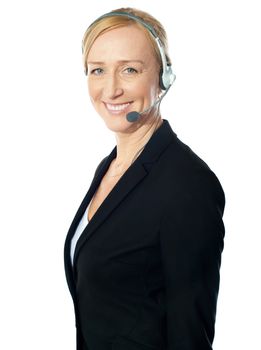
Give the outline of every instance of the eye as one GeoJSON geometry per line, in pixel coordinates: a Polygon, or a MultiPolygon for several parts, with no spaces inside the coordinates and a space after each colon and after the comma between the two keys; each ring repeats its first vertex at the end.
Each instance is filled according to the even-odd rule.
{"type": "Polygon", "coordinates": [[[101,75],[103,71],[103,69],[101,68],[96,68],[92,70],[91,69],[90,74],[97,75],[101,75]]]}
{"type": "Polygon", "coordinates": [[[131,74],[139,72],[135,69],[136,68],[130,67],[129,67],[124,70],[128,72],[127,73],[131,74]]]}

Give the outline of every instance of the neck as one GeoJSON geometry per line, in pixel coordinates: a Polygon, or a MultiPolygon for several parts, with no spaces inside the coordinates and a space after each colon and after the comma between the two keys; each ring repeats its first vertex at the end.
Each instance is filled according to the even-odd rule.
{"type": "Polygon", "coordinates": [[[145,123],[138,127],[135,131],[130,134],[124,134],[116,133],[117,149],[117,156],[115,159],[115,166],[122,168],[126,165],[132,163],[133,159],[139,155],[139,150],[143,151],[143,147],[147,143],[152,135],[163,122],[162,118],[159,115],[157,118],[153,118],[153,120],[145,123]]]}

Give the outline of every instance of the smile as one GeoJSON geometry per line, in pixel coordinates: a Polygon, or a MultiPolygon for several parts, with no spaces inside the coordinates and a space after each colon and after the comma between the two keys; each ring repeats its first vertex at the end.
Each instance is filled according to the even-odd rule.
{"type": "Polygon", "coordinates": [[[130,102],[122,104],[115,104],[105,103],[106,108],[111,112],[113,112],[117,114],[122,112],[126,110],[129,106],[132,103],[130,102]]]}

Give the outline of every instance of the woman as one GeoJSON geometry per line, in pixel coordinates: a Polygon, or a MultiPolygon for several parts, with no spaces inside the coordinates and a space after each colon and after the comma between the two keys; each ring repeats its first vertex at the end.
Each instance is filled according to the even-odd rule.
{"type": "Polygon", "coordinates": [[[109,129],[115,133],[117,144],[108,156],[101,161],[96,170],[92,183],[77,212],[69,229],[65,244],[65,268],[67,280],[74,303],[77,332],[77,350],[139,350],[143,349],[180,350],[206,350],[212,349],[219,282],[219,274],[225,229],[222,219],[225,203],[225,196],[219,180],[207,164],[179,139],[166,119],[162,119],[159,107],[162,97],[169,89],[175,78],[167,51],[166,34],[161,24],[147,13],[131,8],[123,8],[111,12],[97,19],[87,30],[83,39],[83,59],[88,81],[89,94],[94,107],[109,129]]]}

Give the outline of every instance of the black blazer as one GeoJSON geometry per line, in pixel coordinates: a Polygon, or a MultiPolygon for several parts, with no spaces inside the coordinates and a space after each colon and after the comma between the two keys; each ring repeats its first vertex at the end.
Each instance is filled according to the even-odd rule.
{"type": "Polygon", "coordinates": [[[163,119],[163,123],[153,134],[140,155],[127,170],[103,202],[84,230],[77,243],[74,258],[74,268],[71,267],[70,254],[70,242],[78,223],[112,160],[116,157],[117,147],[115,146],[109,155],[103,159],[97,168],[92,182],[72,222],[66,239],[64,252],[66,277],[74,303],[77,332],[77,350],[208,350],[212,349],[217,301],[220,277],[219,273],[225,230],[222,218],[225,204],[225,196],[219,180],[207,164],[179,139],[167,120],[163,119]]]}

